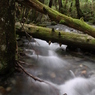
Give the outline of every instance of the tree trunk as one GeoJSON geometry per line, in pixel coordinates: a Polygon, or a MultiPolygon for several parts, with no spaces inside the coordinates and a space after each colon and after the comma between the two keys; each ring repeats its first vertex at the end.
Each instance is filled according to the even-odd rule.
{"type": "Polygon", "coordinates": [[[70,5],[69,12],[71,13],[72,12],[73,0],[72,0],[70,5]]]}
{"type": "Polygon", "coordinates": [[[93,0],[92,1],[92,12],[94,12],[93,5],[93,3],[94,5],[93,0]]]}
{"type": "Polygon", "coordinates": [[[62,0],[58,0],[59,6],[59,10],[61,13],[61,8],[63,7],[62,4],[62,0]]]}
{"type": "Polygon", "coordinates": [[[68,26],[76,29],[84,32],[85,33],[86,33],[94,37],[95,37],[95,28],[94,28],[83,21],[84,20],[74,19],[72,18],[62,14],[57,11],[52,9],[53,8],[50,8],[44,4],[43,4],[37,0],[28,0],[22,1],[16,0],[19,2],[25,5],[25,6],[32,7],[38,11],[45,14],[48,14],[50,18],[54,19],[55,21],[60,23],[63,24],[67,25],[68,26]]]}
{"type": "Polygon", "coordinates": [[[54,0],[54,5],[56,9],[57,11],[58,9],[57,7],[58,3],[57,5],[57,0],[54,0]]]}
{"type": "Polygon", "coordinates": [[[65,0],[64,8],[66,9],[67,7],[68,0],[65,0]]]}
{"type": "Polygon", "coordinates": [[[32,25],[24,24],[24,31],[20,30],[21,28],[21,26],[18,22],[16,25],[17,29],[17,33],[21,35],[22,33],[22,35],[24,34],[25,36],[25,31],[33,36],[33,37],[38,38],[44,40],[48,41],[47,42],[51,41],[52,42],[56,42],[67,45],[81,48],[82,49],[94,50],[95,52],[95,39],[93,37],[83,34],[71,33],[62,31],[58,31],[53,29],[41,27],[32,25]]]}
{"type": "Polygon", "coordinates": [[[16,47],[16,41],[15,37],[16,39],[15,26],[15,0],[1,0],[0,3],[0,74],[3,74],[11,72],[13,69],[14,71],[15,55],[16,51],[15,53],[16,47]]]}
{"type": "Polygon", "coordinates": [[[80,8],[80,5],[79,0],[75,0],[75,2],[77,13],[77,17],[79,18],[83,17],[83,14],[80,8]]]}
{"type": "Polygon", "coordinates": [[[49,6],[51,9],[53,2],[53,0],[50,0],[49,2],[49,6]]]}

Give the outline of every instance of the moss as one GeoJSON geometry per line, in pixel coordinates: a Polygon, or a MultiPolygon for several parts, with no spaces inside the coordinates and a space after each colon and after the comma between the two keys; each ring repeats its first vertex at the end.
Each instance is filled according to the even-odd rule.
{"type": "Polygon", "coordinates": [[[36,32],[39,32],[39,29],[36,29],[36,32]]]}
{"type": "Polygon", "coordinates": [[[60,24],[64,24],[66,22],[64,20],[60,20],[59,23],[60,24]]]}
{"type": "Polygon", "coordinates": [[[87,48],[94,49],[95,50],[94,46],[95,48],[95,43],[91,43],[95,41],[95,39],[92,37],[87,35],[72,33],[61,31],[54,30],[56,31],[54,32],[52,32],[52,29],[48,28],[41,27],[32,25],[26,25],[28,24],[24,25],[31,28],[31,30],[27,31],[26,29],[26,31],[32,35],[34,37],[35,37],[48,41],[56,42],[68,45],[71,45],[76,46],[82,48],[80,47],[85,48],[86,47],[87,48]],[[36,31],[39,30],[39,32],[36,31]],[[60,35],[59,33],[60,31],[60,35]]]}
{"type": "Polygon", "coordinates": [[[51,25],[56,25],[57,24],[54,20],[53,22],[52,20],[51,25]]]}
{"type": "Polygon", "coordinates": [[[95,44],[95,40],[94,39],[90,41],[92,44],[95,44]]]}
{"type": "Polygon", "coordinates": [[[46,27],[46,24],[40,24],[37,26],[46,27]]]}
{"type": "Polygon", "coordinates": [[[95,28],[94,28],[90,25],[83,21],[77,19],[73,19],[74,25],[74,26],[79,27],[79,29],[85,33],[89,34],[93,36],[95,35],[95,28]]]}

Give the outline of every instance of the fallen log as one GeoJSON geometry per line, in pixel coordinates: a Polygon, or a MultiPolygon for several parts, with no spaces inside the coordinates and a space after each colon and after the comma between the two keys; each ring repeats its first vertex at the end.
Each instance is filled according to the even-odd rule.
{"type": "Polygon", "coordinates": [[[49,7],[44,4],[43,5],[40,1],[36,0],[17,0],[18,2],[24,4],[24,5],[35,9],[40,12],[44,14],[46,14],[51,18],[59,23],[64,24],[68,26],[81,31],[94,37],[95,37],[95,28],[93,28],[93,27],[82,20],[72,18],[58,12],[59,11],[53,10],[53,9],[49,7]]]}
{"type": "Polygon", "coordinates": [[[56,42],[58,43],[67,45],[81,48],[82,49],[95,50],[95,38],[94,38],[91,36],[83,34],[72,33],[61,31],[56,30],[48,28],[37,26],[28,24],[24,24],[23,29],[24,27],[24,31],[21,30],[22,25],[21,27],[20,23],[17,23],[16,26],[16,30],[17,34],[21,34],[19,35],[24,34],[25,34],[25,32],[29,33],[31,35],[36,38],[43,39],[41,40],[46,40],[47,42],[51,41],[52,42],[56,42]]]}

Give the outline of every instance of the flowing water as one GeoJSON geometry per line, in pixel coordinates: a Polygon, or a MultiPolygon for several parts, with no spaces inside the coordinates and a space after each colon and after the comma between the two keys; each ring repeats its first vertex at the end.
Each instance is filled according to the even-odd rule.
{"type": "Polygon", "coordinates": [[[70,51],[68,54],[66,51],[66,45],[62,45],[60,48],[60,45],[57,43],[51,43],[50,45],[45,41],[38,39],[31,39],[31,41],[29,41],[24,37],[23,36],[22,41],[24,45],[25,46],[21,46],[25,55],[20,58],[23,62],[24,61],[27,65],[22,64],[25,70],[34,76],[44,80],[44,82],[41,82],[33,80],[32,78],[22,73],[15,73],[15,75],[11,78],[8,79],[4,85],[5,91],[7,91],[7,93],[4,92],[0,93],[0,95],[41,95],[95,95],[95,70],[95,60],[93,59],[89,56],[87,56],[80,52],[77,52],[78,55],[79,53],[79,56],[76,55],[76,53],[70,54],[70,51]]]}

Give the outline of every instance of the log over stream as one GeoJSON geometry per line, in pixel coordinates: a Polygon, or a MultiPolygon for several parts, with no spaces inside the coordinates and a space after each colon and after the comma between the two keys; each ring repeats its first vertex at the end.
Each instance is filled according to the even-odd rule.
{"type": "Polygon", "coordinates": [[[28,24],[24,24],[23,29],[24,27],[24,30],[20,30],[22,26],[21,27],[20,23],[16,23],[17,31],[17,33],[21,35],[22,34],[26,35],[25,34],[25,32],[26,32],[32,35],[33,37],[43,39],[41,40],[46,40],[47,42],[51,41],[52,42],[56,42],[60,44],[63,44],[78,48],[84,49],[86,50],[95,51],[95,39],[92,37],[88,35],[83,34],[73,33],[69,32],[71,33],[68,32],[55,30],[52,28],[53,29],[37,26],[28,24]]]}

